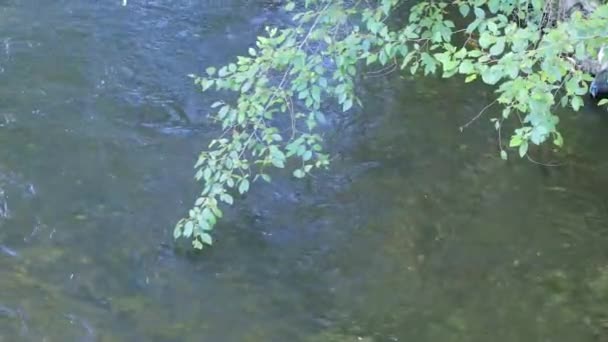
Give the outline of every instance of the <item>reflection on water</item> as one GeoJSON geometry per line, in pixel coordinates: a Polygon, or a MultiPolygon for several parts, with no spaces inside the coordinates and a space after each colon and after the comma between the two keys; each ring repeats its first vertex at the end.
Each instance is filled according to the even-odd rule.
{"type": "Polygon", "coordinates": [[[608,163],[602,146],[608,146],[608,121],[592,110],[576,115],[564,114],[569,149],[560,155],[538,153],[538,158],[560,158],[561,167],[547,167],[513,159],[506,163],[497,158],[495,134],[483,119],[462,133],[457,129],[492,99],[490,90],[462,86],[457,80],[402,80],[395,76],[361,84],[366,109],[352,115],[332,118],[327,137],[337,157],[330,171],[300,182],[278,172],[272,184],[260,184],[227,213],[216,234],[217,246],[200,255],[171,240],[172,225],[190,205],[196,191],[192,169],[194,158],[216,130],[205,121],[205,111],[212,99],[199,94],[186,76],[245,51],[264,24],[286,20],[279,9],[261,1],[130,1],[126,8],[117,1],[92,2],[69,0],[46,2],[29,0],[2,2],[0,73],[6,86],[0,89],[0,186],[0,341],[591,341],[606,339],[608,276],[606,254],[608,230],[608,163]]]}

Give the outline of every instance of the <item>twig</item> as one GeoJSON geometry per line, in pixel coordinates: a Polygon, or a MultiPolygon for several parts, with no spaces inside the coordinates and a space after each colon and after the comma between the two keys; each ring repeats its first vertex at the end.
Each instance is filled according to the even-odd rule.
{"type": "Polygon", "coordinates": [[[465,124],[461,126],[460,127],[460,131],[462,131],[469,126],[474,122],[480,117],[484,114],[483,113],[497,102],[497,100],[494,100],[489,104],[484,107],[479,113],[465,124]]]}
{"type": "Polygon", "coordinates": [[[391,63],[391,64],[377,70],[371,71],[366,73],[367,78],[368,77],[381,77],[389,74],[394,71],[397,67],[397,63],[391,63]]]}
{"type": "Polygon", "coordinates": [[[549,167],[557,167],[565,165],[563,164],[565,163],[548,164],[540,162],[535,160],[527,154],[526,155],[527,159],[531,162],[538,165],[549,167]]]}
{"type": "Polygon", "coordinates": [[[504,122],[504,118],[501,118],[499,122],[497,133],[498,133],[498,143],[499,149],[501,152],[505,150],[503,148],[502,145],[502,135],[501,137],[502,123],[504,122]]]}

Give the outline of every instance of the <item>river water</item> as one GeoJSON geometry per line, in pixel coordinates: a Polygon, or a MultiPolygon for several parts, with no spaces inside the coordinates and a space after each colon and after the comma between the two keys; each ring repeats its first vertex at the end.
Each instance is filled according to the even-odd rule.
{"type": "Polygon", "coordinates": [[[188,76],[244,53],[266,24],[279,24],[284,15],[278,8],[261,1],[229,0],[130,0],[124,8],[119,0],[5,0],[0,3],[0,178],[0,342],[9,341],[320,341],[605,341],[608,337],[608,162],[608,120],[604,113],[591,107],[580,113],[562,113],[567,150],[532,154],[539,160],[560,166],[543,166],[512,156],[507,163],[498,158],[495,133],[485,116],[462,132],[458,129],[493,99],[491,89],[462,85],[461,80],[415,79],[369,74],[359,86],[366,108],[332,116],[324,134],[335,157],[331,169],[300,182],[278,171],[272,184],[260,184],[234,205],[217,228],[214,247],[198,254],[172,240],[172,226],[189,208],[197,191],[192,166],[199,151],[218,130],[204,120],[208,105],[216,100],[197,91],[188,76]]]}

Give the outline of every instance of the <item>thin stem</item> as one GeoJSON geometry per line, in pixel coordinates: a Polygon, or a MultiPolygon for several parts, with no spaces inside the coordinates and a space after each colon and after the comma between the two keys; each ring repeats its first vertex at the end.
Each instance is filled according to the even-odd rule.
{"type": "Polygon", "coordinates": [[[480,117],[484,114],[484,112],[492,106],[498,101],[496,99],[489,104],[484,107],[480,112],[466,123],[464,125],[460,126],[460,130],[462,131],[469,126],[474,122],[480,117]]]}

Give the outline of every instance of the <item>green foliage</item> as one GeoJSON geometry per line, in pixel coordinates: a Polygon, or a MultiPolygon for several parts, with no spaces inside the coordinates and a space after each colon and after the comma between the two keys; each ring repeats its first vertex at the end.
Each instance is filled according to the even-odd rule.
{"type": "MultiPolygon", "coordinates": [[[[579,110],[591,76],[578,68],[575,61],[595,57],[603,45],[608,43],[608,5],[601,6],[586,18],[576,12],[570,20],[543,27],[548,1],[479,0],[421,1],[411,8],[407,22],[391,17],[404,0],[388,0],[356,2],[336,0],[306,0],[302,8],[289,1],[284,8],[289,11],[299,10],[293,18],[296,25],[288,29],[268,28],[247,51],[247,55],[219,68],[208,67],[204,76],[193,76],[196,84],[204,91],[234,92],[237,96],[234,101],[221,100],[212,104],[212,119],[222,126],[223,133],[201,153],[195,167],[195,178],[203,183],[203,189],[186,219],[179,220],[173,235],[192,239],[194,248],[212,244],[210,232],[222,214],[219,203],[232,204],[235,196],[247,193],[251,183],[260,180],[270,181],[268,167],[291,168],[294,177],[303,178],[317,168],[327,167],[330,158],[323,152],[322,138],[315,128],[325,121],[324,108],[337,105],[345,112],[360,103],[355,93],[355,77],[360,69],[370,65],[395,66],[406,73],[439,74],[445,78],[461,75],[466,83],[478,80],[496,87],[497,102],[503,106],[502,117],[493,119],[497,131],[501,129],[504,120],[514,119],[520,127],[515,130],[508,145],[524,157],[531,145],[538,145],[548,140],[560,147],[564,140],[556,128],[559,120],[554,111],[555,104],[579,110]],[[459,15],[467,22],[463,27],[456,27],[459,15]]],[[[507,151],[501,146],[500,157],[507,160],[507,151]]]]}

